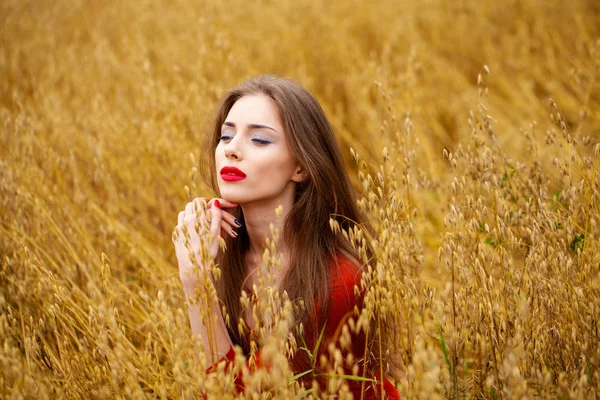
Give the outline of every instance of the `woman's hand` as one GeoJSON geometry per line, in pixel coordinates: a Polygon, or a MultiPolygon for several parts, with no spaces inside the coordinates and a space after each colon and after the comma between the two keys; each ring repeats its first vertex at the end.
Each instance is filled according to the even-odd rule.
{"type": "Polygon", "coordinates": [[[219,249],[219,235],[223,232],[233,237],[237,236],[233,228],[241,226],[230,213],[222,210],[221,208],[233,208],[238,205],[220,198],[211,199],[197,198],[186,205],[185,210],[179,213],[178,222],[172,237],[178,259],[180,278],[185,291],[192,334],[202,338],[204,348],[209,356],[205,368],[211,365],[230,350],[232,345],[218,301],[211,302],[209,310],[193,301],[197,284],[197,275],[193,270],[193,265],[198,264],[199,269],[208,269],[211,260],[217,256],[219,249]],[[208,253],[201,257],[201,248],[204,245],[208,253]],[[192,259],[196,259],[196,263],[192,263],[192,259]]]}
{"type": "Polygon", "coordinates": [[[201,268],[205,268],[209,265],[202,265],[200,254],[200,246],[202,242],[206,243],[210,259],[214,259],[217,255],[219,250],[219,235],[223,232],[235,238],[237,234],[234,229],[241,226],[233,216],[221,208],[231,209],[238,205],[220,198],[215,198],[208,201],[204,198],[196,198],[188,203],[185,208],[178,216],[178,223],[173,233],[172,239],[174,244],[179,266],[180,278],[186,292],[191,291],[195,288],[197,281],[193,273],[192,262],[190,258],[190,249],[201,268]],[[186,244],[186,238],[185,229],[189,236],[189,248],[186,244]],[[206,208],[202,208],[202,201],[206,201],[206,208]]]}

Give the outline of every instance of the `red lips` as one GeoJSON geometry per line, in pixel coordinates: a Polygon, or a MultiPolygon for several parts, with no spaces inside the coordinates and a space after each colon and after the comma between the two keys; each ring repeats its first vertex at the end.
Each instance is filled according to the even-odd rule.
{"type": "Polygon", "coordinates": [[[221,178],[225,181],[238,181],[242,180],[246,178],[246,174],[237,168],[233,167],[225,166],[227,167],[222,168],[220,172],[220,174],[221,178]]]}

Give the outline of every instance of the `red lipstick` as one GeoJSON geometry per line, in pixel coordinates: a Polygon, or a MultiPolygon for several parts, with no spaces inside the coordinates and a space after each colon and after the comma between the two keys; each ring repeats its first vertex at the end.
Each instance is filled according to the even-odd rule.
{"type": "Polygon", "coordinates": [[[238,181],[242,180],[246,178],[246,174],[242,171],[237,168],[233,167],[225,166],[227,167],[222,168],[220,172],[220,174],[221,178],[225,181],[238,181]]]}

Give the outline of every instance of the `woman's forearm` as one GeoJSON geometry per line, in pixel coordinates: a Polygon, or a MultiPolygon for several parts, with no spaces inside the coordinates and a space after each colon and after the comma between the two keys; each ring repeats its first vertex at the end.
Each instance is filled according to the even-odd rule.
{"type": "Polygon", "coordinates": [[[187,296],[188,311],[192,333],[195,336],[200,335],[202,339],[203,344],[207,357],[207,364],[203,368],[208,368],[225,355],[232,345],[221,311],[217,303],[213,302],[211,309],[208,315],[213,326],[212,338],[210,335],[209,329],[202,319],[201,304],[192,305],[187,296]]]}

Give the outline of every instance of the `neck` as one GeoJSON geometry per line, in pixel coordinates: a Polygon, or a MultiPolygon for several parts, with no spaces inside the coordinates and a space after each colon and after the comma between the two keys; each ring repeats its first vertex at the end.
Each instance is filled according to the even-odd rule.
{"type": "Polygon", "coordinates": [[[279,233],[278,240],[276,243],[277,252],[282,255],[284,270],[288,262],[289,249],[284,234],[284,223],[293,205],[293,191],[285,191],[284,195],[272,200],[265,200],[258,202],[247,203],[241,205],[244,216],[244,221],[249,240],[249,248],[246,257],[248,270],[251,272],[262,264],[262,258],[265,247],[265,238],[271,238],[270,226],[272,223],[279,233]],[[275,209],[281,205],[283,213],[278,218],[275,209]]]}
{"type": "Polygon", "coordinates": [[[283,253],[287,253],[287,245],[284,236],[284,221],[292,205],[287,205],[276,202],[266,202],[259,204],[254,203],[243,205],[242,208],[244,216],[244,221],[249,239],[250,246],[248,250],[249,256],[254,257],[262,258],[265,245],[265,239],[271,236],[270,227],[271,223],[279,232],[279,237],[276,244],[278,252],[283,253]],[[277,218],[275,210],[280,204],[283,208],[283,212],[281,216],[277,218]]]}

